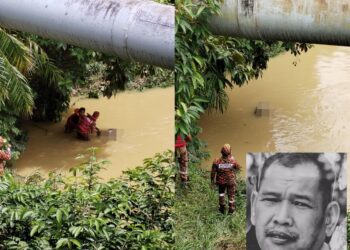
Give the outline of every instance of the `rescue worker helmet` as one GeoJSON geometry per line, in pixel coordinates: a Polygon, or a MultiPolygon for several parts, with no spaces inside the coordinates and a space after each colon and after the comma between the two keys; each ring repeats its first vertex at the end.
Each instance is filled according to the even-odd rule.
{"type": "Polygon", "coordinates": [[[221,150],[221,154],[224,156],[227,156],[231,154],[231,148],[230,144],[224,144],[221,150]]]}

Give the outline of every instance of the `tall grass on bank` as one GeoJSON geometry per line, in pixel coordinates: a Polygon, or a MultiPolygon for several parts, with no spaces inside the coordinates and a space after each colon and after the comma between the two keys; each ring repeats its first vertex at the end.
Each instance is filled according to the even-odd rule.
{"type": "Polygon", "coordinates": [[[190,249],[193,250],[215,250],[244,250],[246,245],[245,239],[246,217],[246,203],[245,182],[241,179],[237,179],[236,206],[236,212],[232,215],[223,215],[218,212],[218,191],[210,185],[210,180],[209,173],[191,164],[189,171],[190,181],[189,187],[184,189],[177,185],[175,200],[175,249],[182,250],[190,249]]]}

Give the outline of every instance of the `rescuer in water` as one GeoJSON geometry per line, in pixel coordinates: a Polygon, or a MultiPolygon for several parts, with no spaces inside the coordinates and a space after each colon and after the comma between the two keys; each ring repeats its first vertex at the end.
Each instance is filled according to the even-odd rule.
{"type": "Polygon", "coordinates": [[[70,133],[74,131],[77,127],[79,123],[80,118],[79,115],[79,109],[75,109],[73,114],[69,116],[65,125],[65,131],[66,133],[70,133]]]}
{"type": "Polygon", "coordinates": [[[88,114],[86,117],[85,112],[85,108],[80,108],[79,111],[79,123],[77,127],[77,138],[82,140],[86,140],[86,141],[90,140],[90,133],[91,135],[95,130],[98,136],[100,135],[100,131],[96,126],[96,122],[98,118],[100,113],[97,111],[94,112],[92,116],[88,114]]]}
{"type": "Polygon", "coordinates": [[[219,159],[215,159],[212,166],[211,177],[211,181],[212,185],[217,185],[219,192],[219,211],[224,214],[225,212],[225,194],[227,191],[229,207],[228,213],[231,214],[235,211],[235,200],[236,180],[236,176],[235,172],[239,170],[240,166],[231,154],[231,148],[229,144],[225,144],[221,150],[221,156],[219,159]]]}
{"type": "Polygon", "coordinates": [[[4,139],[1,135],[0,137],[0,176],[2,176],[4,172],[5,163],[7,163],[4,161],[9,161],[11,158],[11,145],[7,143],[6,139],[4,139]]]}
{"type": "Polygon", "coordinates": [[[85,114],[85,107],[84,109],[83,107],[79,109],[79,123],[77,126],[77,138],[82,140],[86,140],[86,141],[90,140],[89,135],[91,131],[91,122],[85,114]]]}
{"type": "Polygon", "coordinates": [[[187,148],[187,142],[191,142],[193,138],[189,135],[186,136],[184,140],[181,134],[177,135],[175,145],[176,157],[178,161],[179,165],[179,173],[181,181],[183,187],[187,187],[188,179],[189,181],[188,174],[188,162],[189,160],[187,148]]]}
{"type": "Polygon", "coordinates": [[[97,135],[100,136],[101,132],[99,128],[97,128],[97,126],[96,122],[100,114],[98,111],[94,111],[93,115],[91,116],[89,113],[87,116],[90,120],[91,122],[90,127],[90,131],[91,133],[96,132],[97,135]]]}

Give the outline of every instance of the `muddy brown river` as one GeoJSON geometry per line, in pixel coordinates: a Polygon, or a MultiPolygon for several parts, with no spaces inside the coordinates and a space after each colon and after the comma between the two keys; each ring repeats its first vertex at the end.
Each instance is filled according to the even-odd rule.
{"type": "Polygon", "coordinates": [[[87,111],[91,114],[96,110],[100,111],[100,117],[97,122],[99,128],[106,131],[111,128],[117,129],[117,140],[107,136],[108,134],[98,137],[95,135],[91,136],[91,140],[87,142],[77,140],[74,134],[65,134],[63,129],[66,119],[59,123],[30,123],[24,124],[29,133],[29,140],[26,149],[14,166],[15,171],[21,175],[27,175],[37,171],[46,174],[55,169],[59,171],[65,171],[79,162],[74,158],[89,147],[98,147],[100,151],[97,157],[109,160],[111,163],[106,170],[101,171],[100,176],[105,179],[119,176],[123,170],[134,167],[141,164],[144,158],[151,157],[156,153],[164,151],[168,149],[173,149],[174,117],[173,113],[174,107],[174,88],[170,87],[163,89],[153,89],[142,92],[137,92],[131,91],[119,94],[114,98],[87,99],[81,98],[73,100],[71,110],[65,116],[65,118],[72,113],[73,108],[85,107],[87,111]]]}
{"type": "MultiPolygon", "coordinates": [[[[271,60],[262,78],[257,79],[242,87],[238,87],[228,91],[230,101],[228,109],[224,114],[214,112],[201,117],[200,126],[204,129],[200,137],[209,143],[208,150],[211,154],[211,160],[203,163],[203,167],[209,169],[213,158],[219,156],[220,147],[225,143],[231,143],[233,154],[241,164],[245,167],[245,156],[247,152],[279,151],[286,152],[298,151],[305,152],[350,152],[350,73],[349,69],[350,61],[350,47],[325,46],[317,45],[305,54],[295,57],[287,53],[279,56],[271,60]],[[272,110],[271,116],[255,117],[254,111],[259,102],[266,102],[272,110]],[[293,62],[298,63],[294,67],[293,62]]],[[[350,179],[350,171],[348,171],[348,184],[350,179]]]]}

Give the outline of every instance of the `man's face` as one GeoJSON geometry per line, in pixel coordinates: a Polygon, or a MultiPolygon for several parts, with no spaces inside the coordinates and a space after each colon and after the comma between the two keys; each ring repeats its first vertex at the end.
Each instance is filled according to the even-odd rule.
{"type": "Polygon", "coordinates": [[[3,146],[4,142],[3,136],[2,138],[0,135],[0,148],[3,146]]]}
{"type": "Polygon", "coordinates": [[[299,164],[292,168],[283,167],[279,162],[274,162],[266,171],[260,186],[259,192],[253,195],[252,214],[252,222],[255,226],[257,240],[262,250],[319,250],[323,244],[325,239],[324,207],[322,205],[322,192],[319,190],[320,176],[317,166],[312,163],[299,164]]]}

